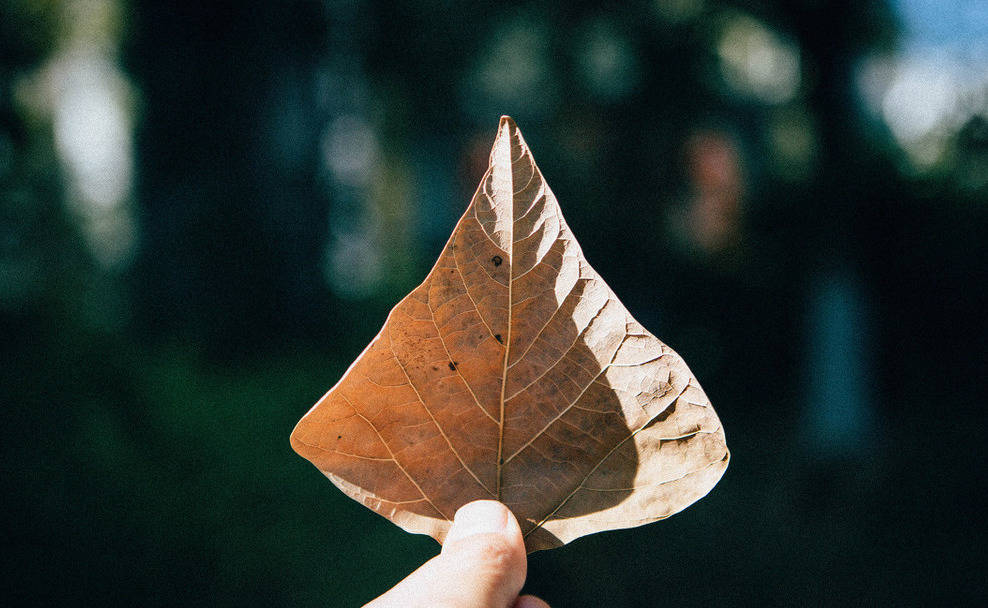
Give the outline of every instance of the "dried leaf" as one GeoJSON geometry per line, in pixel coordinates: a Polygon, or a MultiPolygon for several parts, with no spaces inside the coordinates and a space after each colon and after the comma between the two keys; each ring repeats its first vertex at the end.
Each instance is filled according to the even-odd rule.
{"type": "Polygon", "coordinates": [[[429,534],[442,543],[456,508],[475,499],[496,498],[508,505],[519,519],[529,551],[555,547],[592,532],[643,525],[672,515],[705,495],[722,476],[729,458],[722,426],[703,391],[681,358],[637,323],[584,257],[514,121],[502,117],[486,175],[427,279],[393,308],[383,328],[335,386],[301,420],[290,438],[295,451],[311,461],[344,492],[410,532],[429,534]]]}

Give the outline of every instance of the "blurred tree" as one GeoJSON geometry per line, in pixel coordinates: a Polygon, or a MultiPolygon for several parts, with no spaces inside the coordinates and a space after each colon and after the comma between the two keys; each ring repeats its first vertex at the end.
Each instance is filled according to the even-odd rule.
{"type": "MultiPolygon", "coordinates": [[[[4,409],[0,460],[8,472],[0,483],[5,500],[5,600],[41,604],[88,585],[89,574],[75,566],[82,557],[95,567],[101,561],[95,546],[114,536],[112,527],[92,525],[101,501],[91,480],[99,472],[89,439],[108,440],[89,435],[101,422],[139,434],[147,429],[134,405],[134,368],[123,337],[102,323],[102,311],[94,310],[93,290],[106,288],[107,280],[86,244],[76,216],[68,211],[64,174],[56,152],[51,117],[30,103],[37,74],[58,44],[62,24],[62,3],[6,1],[0,3],[0,337],[0,384],[4,409]]],[[[109,440],[99,452],[112,458],[121,454],[122,446],[109,440]]]]}
{"type": "Polygon", "coordinates": [[[169,339],[182,338],[205,347],[216,358],[236,358],[328,338],[331,303],[321,281],[320,261],[327,234],[328,199],[318,182],[318,138],[326,118],[316,102],[316,69],[326,37],[327,20],[317,3],[298,1],[289,3],[194,3],[180,7],[154,2],[135,2],[130,65],[146,99],[138,146],[142,169],[138,192],[143,240],[135,281],[142,327],[149,335],[169,339]]]}

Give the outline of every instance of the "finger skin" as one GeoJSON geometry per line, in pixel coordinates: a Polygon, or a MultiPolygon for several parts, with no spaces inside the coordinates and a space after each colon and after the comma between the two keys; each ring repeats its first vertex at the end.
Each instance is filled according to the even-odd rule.
{"type": "MultiPolygon", "coordinates": [[[[423,565],[390,590],[369,604],[364,608],[514,608],[526,576],[527,563],[523,537],[514,516],[502,505],[493,501],[475,501],[488,503],[477,507],[475,502],[462,508],[454,519],[454,524],[440,554],[423,565]],[[479,512],[486,520],[478,522],[476,517],[479,512]],[[461,516],[461,512],[474,517],[461,516]]],[[[536,604],[521,603],[520,608],[545,608],[544,602],[536,604]]]]}
{"type": "Polygon", "coordinates": [[[550,608],[550,606],[544,601],[534,596],[528,595],[520,596],[516,601],[513,608],[550,608]]]}

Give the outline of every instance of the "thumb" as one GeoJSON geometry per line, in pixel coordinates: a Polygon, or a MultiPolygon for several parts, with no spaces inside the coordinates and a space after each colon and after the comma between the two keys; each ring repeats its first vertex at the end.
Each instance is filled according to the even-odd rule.
{"type": "Polygon", "coordinates": [[[460,508],[455,515],[453,524],[444,542],[440,557],[448,561],[450,566],[464,571],[463,586],[469,590],[474,600],[471,606],[508,607],[517,596],[526,578],[527,562],[524,541],[519,525],[513,514],[502,503],[490,500],[482,500],[470,503],[460,508]]]}
{"type": "Polygon", "coordinates": [[[367,608],[417,607],[472,608],[507,608],[513,605],[524,582],[527,569],[526,553],[520,528],[513,514],[501,503],[489,499],[470,503],[458,509],[440,554],[415,571],[395,587],[370,604],[367,608]]]}

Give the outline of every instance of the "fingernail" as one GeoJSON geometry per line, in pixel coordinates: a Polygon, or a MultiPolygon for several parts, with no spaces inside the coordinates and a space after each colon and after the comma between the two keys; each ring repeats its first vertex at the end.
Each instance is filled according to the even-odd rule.
{"type": "Polygon", "coordinates": [[[507,531],[509,513],[506,507],[499,502],[488,500],[480,500],[466,504],[455,513],[453,524],[445,540],[444,544],[478,534],[502,533],[507,531]]]}

